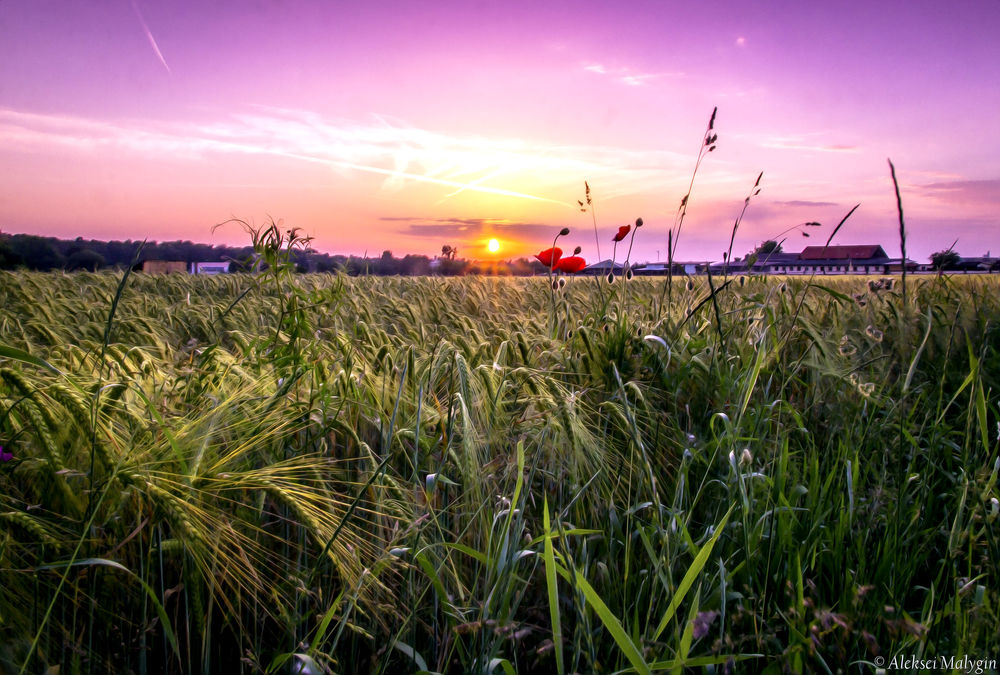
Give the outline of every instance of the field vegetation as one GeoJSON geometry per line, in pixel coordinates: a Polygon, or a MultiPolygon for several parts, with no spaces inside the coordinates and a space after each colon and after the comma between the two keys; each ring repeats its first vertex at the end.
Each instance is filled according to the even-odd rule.
{"type": "Polygon", "coordinates": [[[112,273],[0,272],[0,671],[17,672],[284,672],[610,673],[615,672],[870,672],[875,658],[999,655],[998,426],[1000,288],[989,278],[878,279],[858,278],[596,279],[392,278],[291,274],[288,254],[300,241],[273,227],[254,236],[269,265],[262,272],[209,278],[112,273]]]}

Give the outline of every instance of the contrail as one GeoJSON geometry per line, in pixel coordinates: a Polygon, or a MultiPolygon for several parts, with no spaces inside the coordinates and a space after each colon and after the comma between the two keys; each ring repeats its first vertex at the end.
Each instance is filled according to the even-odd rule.
{"type": "Polygon", "coordinates": [[[171,70],[164,58],[158,46],[156,41],[144,19],[135,1],[136,0],[131,0],[132,6],[140,22],[148,40],[157,57],[168,73],[172,74],[171,70]]]}

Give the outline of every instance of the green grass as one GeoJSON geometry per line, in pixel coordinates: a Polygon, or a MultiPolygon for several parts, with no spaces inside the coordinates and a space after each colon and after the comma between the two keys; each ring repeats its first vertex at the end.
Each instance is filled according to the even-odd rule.
{"type": "Polygon", "coordinates": [[[592,279],[574,279],[555,292],[546,279],[410,279],[290,275],[275,255],[270,273],[207,278],[130,276],[118,294],[121,275],[0,273],[0,445],[14,458],[0,466],[0,672],[91,672],[258,672],[308,661],[332,672],[649,672],[736,668],[740,672],[870,672],[875,656],[998,655],[998,406],[1000,290],[994,278],[908,278],[905,304],[899,287],[870,289],[866,278],[822,279],[675,280],[664,305],[664,280],[616,279],[612,294],[592,279]]]}

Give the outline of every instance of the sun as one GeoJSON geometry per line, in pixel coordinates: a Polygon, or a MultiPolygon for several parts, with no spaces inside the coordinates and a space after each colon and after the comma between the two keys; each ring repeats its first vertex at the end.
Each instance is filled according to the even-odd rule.
{"type": "Polygon", "coordinates": [[[487,244],[487,248],[490,253],[496,253],[499,251],[500,245],[498,240],[492,237],[487,244]]]}

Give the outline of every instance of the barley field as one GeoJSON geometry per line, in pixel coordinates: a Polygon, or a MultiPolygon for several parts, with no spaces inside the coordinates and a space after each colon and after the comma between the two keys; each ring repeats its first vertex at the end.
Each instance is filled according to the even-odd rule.
{"type": "Polygon", "coordinates": [[[594,279],[392,278],[298,275],[278,263],[257,274],[158,277],[126,273],[0,273],[0,672],[23,673],[364,673],[871,672],[894,657],[979,659],[995,670],[1000,653],[998,433],[1000,377],[1000,286],[995,278],[801,278],[594,279]]]}

